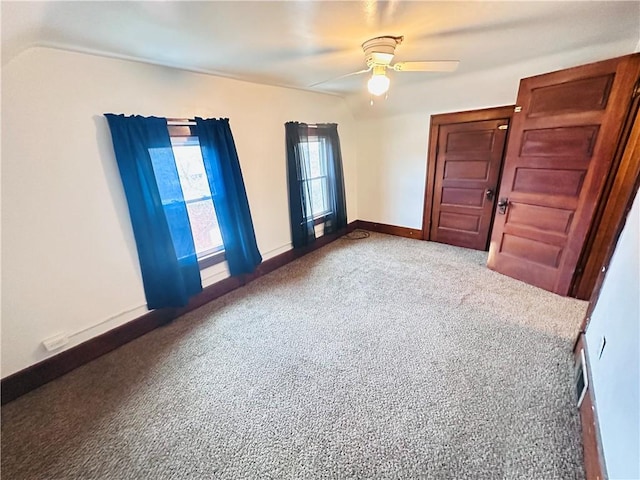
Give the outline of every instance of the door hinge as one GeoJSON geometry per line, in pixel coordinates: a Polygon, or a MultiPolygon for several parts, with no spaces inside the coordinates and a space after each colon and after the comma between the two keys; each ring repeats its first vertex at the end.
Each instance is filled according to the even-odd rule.
{"type": "Polygon", "coordinates": [[[522,111],[522,107],[521,106],[517,106],[514,108],[514,112],[516,113],[520,113],[522,111]]]}
{"type": "Polygon", "coordinates": [[[640,78],[636,83],[633,91],[632,98],[636,98],[636,97],[640,96],[640,78]]]}

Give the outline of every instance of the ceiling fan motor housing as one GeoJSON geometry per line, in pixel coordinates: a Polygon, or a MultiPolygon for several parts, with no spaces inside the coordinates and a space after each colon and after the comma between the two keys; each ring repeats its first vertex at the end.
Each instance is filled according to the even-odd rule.
{"type": "Polygon", "coordinates": [[[397,37],[393,36],[381,36],[369,40],[361,44],[365,54],[365,59],[367,67],[372,67],[376,65],[389,65],[394,55],[396,46],[402,42],[403,38],[402,36],[397,37]]]}

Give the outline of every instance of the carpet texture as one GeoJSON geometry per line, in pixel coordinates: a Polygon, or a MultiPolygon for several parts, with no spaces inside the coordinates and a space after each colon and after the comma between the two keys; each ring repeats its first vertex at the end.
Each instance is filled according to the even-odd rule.
{"type": "Polygon", "coordinates": [[[560,297],[486,269],[486,253],[373,233],[369,239],[353,240],[343,238],[122,347],[9,404],[2,409],[2,478],[13,479],[472,479],[584,479],[579,424],[572,388],[572,344],[587,303],[560,297]]]}

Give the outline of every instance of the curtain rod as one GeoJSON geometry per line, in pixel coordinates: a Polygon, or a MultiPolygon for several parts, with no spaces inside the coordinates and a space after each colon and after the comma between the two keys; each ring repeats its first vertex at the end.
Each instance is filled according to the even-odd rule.
{"type": "Polygon", "coordinates": [[[195,126],[197,125],[194,120],[186,119],[167,119],[167,125],[170,126],[195,126]]]}

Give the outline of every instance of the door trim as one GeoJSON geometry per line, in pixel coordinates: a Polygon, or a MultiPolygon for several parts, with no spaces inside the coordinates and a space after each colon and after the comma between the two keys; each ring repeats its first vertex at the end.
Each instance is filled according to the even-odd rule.
{"type": "Polygon", "coordinates": [[[640,183],[640,116],[640,96],[636,96],[631,106],[619,145],[619,150],[614,160],[606,183],[588,236],[573,281],[571,296],[585,300],[592,300],[598,296],[604,276],[602,269],[607,269],[628,213],[631,208],[640,183]]]}
{"type": "MultiPolygon", "coordinates": [[[[430,129],[427,159],[427,169],[425,195],[423,212],[422,233],[424,240],[431,240],[430,232],[431,228],[431,220],[433,205],[434,192],[436,168],[437,148],[440,127],[444,125],[479,121],[494,120],[507,118],[511,121],[515,105],[506,105],[508,106],[495,107],[477,110],[466,111],[432,115],[430,122],[430,129]]],[[[507,138],[505,146],[505,152],[508,145],[509,137],[507,133],[507,138]]],[[[490,238],[491,232],[488,233],[490,238]]]]}
{"type": "Polygon", "coordinates": [[[596,275],[591,286],[592,291],[586,290],[585,293],[590,295],[588,309],[582,323],[580,331],[585,332],[596,304],[611,260],[627,218],[636,196],[640,191],[640,117],[636,117],[633,129],[626,145],[620,167],[616,173],[613,185],[601,217],[599,225],[598,248],[590,251],[591,257],[596,262],[594,270],[596,275]]]}

